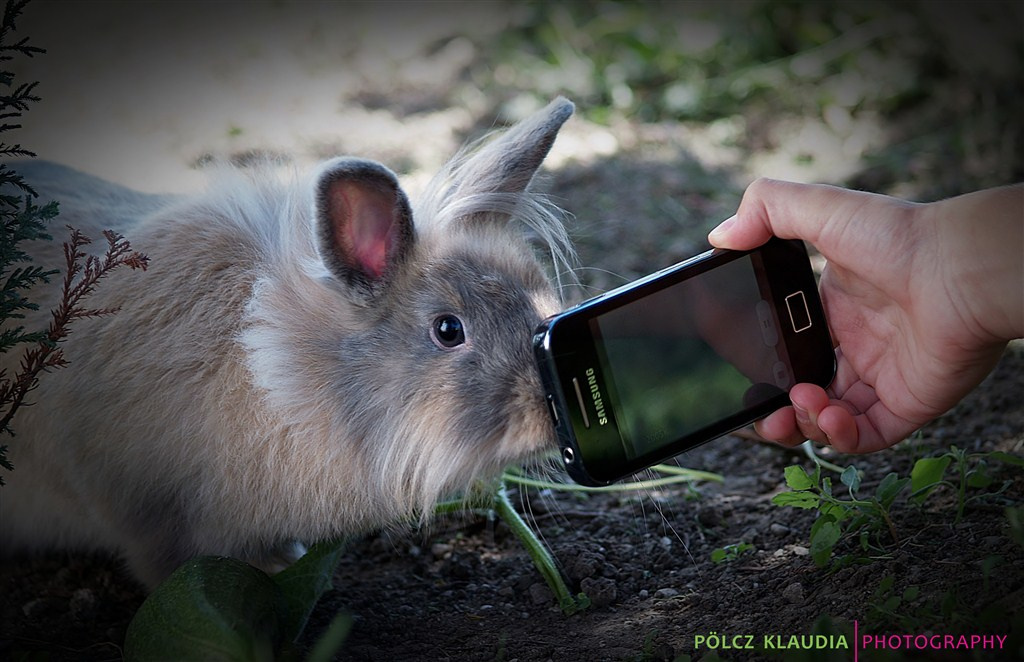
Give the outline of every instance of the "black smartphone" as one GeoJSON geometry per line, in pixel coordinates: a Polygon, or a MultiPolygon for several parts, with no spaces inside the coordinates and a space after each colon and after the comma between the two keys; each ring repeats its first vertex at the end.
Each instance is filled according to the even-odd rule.
{"type": "Polygon", "coordinates": [[[583,485],[606,485],[752,422],[789,403],[788,392],[795,383],[810,382],[826,388],[834,377],[836,366],[834,350],[806,248],[802,242],[774,239],[752,251],[712,250],[594,298],[543,321],[533,337],[535,355],[569,475],[583,485]]]}

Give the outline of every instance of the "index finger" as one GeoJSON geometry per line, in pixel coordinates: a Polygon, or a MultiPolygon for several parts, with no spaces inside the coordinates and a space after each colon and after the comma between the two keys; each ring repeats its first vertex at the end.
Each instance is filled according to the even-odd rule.
{"type": "Polygon", "coordinates": [[[748,250],[764,244],[772,235],[785,239],[801,239],[818,246],[823,233],[840,233],[848,221],[863,211],[863,206],[885,197],[819,184],[804,184],[761,178],[752,183],[746,190],[736,215],[722,223],[709,234],[709,242],[716,247],[737,250],[748,250]]]}

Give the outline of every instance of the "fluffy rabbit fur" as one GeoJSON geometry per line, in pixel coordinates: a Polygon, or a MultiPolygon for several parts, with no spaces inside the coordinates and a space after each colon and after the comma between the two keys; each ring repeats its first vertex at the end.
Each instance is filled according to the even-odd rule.
{"type": "MultiPolygon", "coordinates": [[[[29,162],[17,168],[45,199],[61,202],[60,224],[69,224],[98,239],[106,227],[120,232],[152,260],[148,272],[116,271],[88,302],[90,307],[121,307],[114,316],[77,322],[64,348],[70,367],[44,376],[29,399],[39,404],[19,410],[9,454],[16,467],[0,490],[0,552],[59,547],[118,550],[141,581],[151,587],[194,554],[232,555],[266,567],[293,543],[350,534],[431,512],[436,500],[555,444],[532,359],[530,338],[537,322],[558,308],[557,296],[526,236],[538,234],[558,257],[570,251],[559,216],[526,189],[573,106],[561,98],[439,173],[414,210],[390,170],[372,161],[344,157],[326,162],[310,177],[283,184],[262,171],[221,171],[206,195],[187,199],[143,195],[53,164],[29,162]]],[[[58,295],[59,279],[31,295],[41,308],[24,326],[43,329],[58,295]]],[[[62,267],[59,240],[34,246],[36,263],[62,267]]],[[[2,366],[13,375],[17,356],[6,355],[2,366]]]]}

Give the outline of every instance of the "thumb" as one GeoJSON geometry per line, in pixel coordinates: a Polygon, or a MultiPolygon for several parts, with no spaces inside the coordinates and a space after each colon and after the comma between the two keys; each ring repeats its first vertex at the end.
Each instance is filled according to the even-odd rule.
{"type": "Polygon", "coordinates": [[[815,245],[830,225],[844,225],[865,201],[861,198],[870,194],[859,193],[831,186],[802,184],[762,178],[755,181],[746,189],[737,213],[712,230],[707,239],[714,247],[738,250],[747,250],[765,243],[772,235],[787,239],[802,239],[815,245]]]}

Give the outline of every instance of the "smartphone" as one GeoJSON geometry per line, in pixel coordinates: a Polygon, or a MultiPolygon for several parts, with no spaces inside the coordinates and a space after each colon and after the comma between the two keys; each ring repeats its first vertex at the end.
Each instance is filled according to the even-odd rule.
{"type": "Polygon", "coordinates": [[[752,251],[712,250],[577,305],[542,322],[533,338],[535,356],[567,471],[576,482],[593,486],[606,485],[744,426],[789,403],[788,392],[795,383],[810,382],[827,388],[836,373],[835,353],[806,248],[802,242],[774,238],[752,251]]]}

